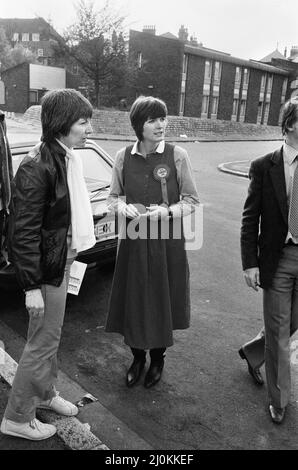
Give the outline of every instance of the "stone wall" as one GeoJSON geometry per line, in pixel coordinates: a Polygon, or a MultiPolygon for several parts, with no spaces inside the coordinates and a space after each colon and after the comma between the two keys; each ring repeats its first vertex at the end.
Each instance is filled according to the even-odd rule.
{"type": "MultiPolygon", "coordinates": [[[[269,138],[278,139],[282,137],[279,126],[268,126],[219,120],[211,120],[187,117],[169,116],[168,120],[167,137],[179,137],[196,138],[212,136],[231,138],[237,139],[237,136],[242,136],[249,140],[255,140],[258,138],[269,138]]],[[[92,119],[92,125],[94,134],[104,134],[130,136],[135,135],[130,125],[129,112],[119,111],[99,110],[95,110],[92,119]]],[[[38,124],[40,121],[40,106],[33,106],[28,109],[24,115],[25,120],[38,124]]]]}

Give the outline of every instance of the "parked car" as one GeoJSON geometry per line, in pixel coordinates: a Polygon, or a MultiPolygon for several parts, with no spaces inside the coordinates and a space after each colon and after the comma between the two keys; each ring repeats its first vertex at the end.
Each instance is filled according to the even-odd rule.
{"type": "MultiPolygon", "coordinates": [[[[96,266],[101,266],[105,264],[114,262],[116,256],[118,232],[117,225],[117,220],[113,214],[109,212],[106,202],[111,181],[113,160],[98,144],[91,140],[87,140],[85,147],[76,148],[74,151],[79,153],[82,159],[84,175],[90,197],[91,204],[93,215],[95,236],[97,241],[94,247],[78,254],[77,260],[88,264],[88,267],[96,266]]],[[[16,143],[10,145],[12,156],[14,175],[20,163],[36,142],[30,142],[28,143],[16,143]]],[[[16,286],[16,280],[12,264],[0,270],[0,287],[9,288],[16,286]]]]}

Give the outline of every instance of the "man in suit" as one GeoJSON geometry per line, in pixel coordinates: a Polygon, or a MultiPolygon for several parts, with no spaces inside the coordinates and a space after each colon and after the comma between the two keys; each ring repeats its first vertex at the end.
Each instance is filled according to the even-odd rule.
{"type": "Polygon", "coordinates": [[[298,97],[290,100],[285,104],[282,119],[282,132],[285,138],[283,146],[279,149],[255,160],[251,164],[249,175],[250,181],[247,198],[244,206],[241,231],[241,252],[244,275],[247,285],[257,291],[259,286],[263,289],[263,311],[265,328],[252,340],[241,347],[239,351],[240,356],[247,361],[249,371],[257,383],[262,384],[263,380],[259,369],[265,361],[265,365],[269,402],[269,410],[272,421],[279,424],[283,421],[286,407],[290,398],[290,359],[289,350],[290,336],[298,329],[298,156],[298,97]]]}

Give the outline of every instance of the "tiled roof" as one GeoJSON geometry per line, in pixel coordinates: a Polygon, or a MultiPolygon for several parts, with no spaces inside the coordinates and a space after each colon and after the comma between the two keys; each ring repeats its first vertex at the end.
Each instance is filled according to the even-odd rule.
{"type": "Polygon", "coordinates": [[[47,32],[55,36],[58,36],[58,33],[54,29],[47,21],[40,17],[31,19],[25,18],[26,19],[18,18],[0,18],[0,27],[3,27],[7,32],[14,33],[14,32],[21,33],[32,33],[47,32]]]}
{"type": "Polygon", "coordinates": [[[262,59],[261,58],[260,62],[268,63],[271,63],[271,59],[286,59],[278,50],[277,48],[276,50],[275,50],[266,56],[262,59]]]}

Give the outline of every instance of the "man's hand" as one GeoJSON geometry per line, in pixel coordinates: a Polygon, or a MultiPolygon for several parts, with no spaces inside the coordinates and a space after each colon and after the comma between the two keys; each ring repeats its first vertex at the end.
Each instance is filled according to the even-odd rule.
{"type": "Polygon", "coordinates": [[[254,267],[252,268],[246,269],[244,272],[244,277],[247,284],[250,287],[257,291],[258,291],[258,287],[260,284],[260,278],[259,269],[258,267],[254,267]]]}
{"type": "Polygon", "coordinates": [[[165,207],[160,205],[151,205],[150,207],[146,207],[150,219],[155,220],[165,219],[169,217],[169,213],[168,208],[165,207]]]}
{"type": "Polygon", "coordinates": [[[26,292],[26,297],[25,302],[26,308],[28,311],[29,315],[31,315],[34,317],[42,317],[44,314],[44,302],[41,291],[40,289],[35,289],[27,291],[26,292]]]}

